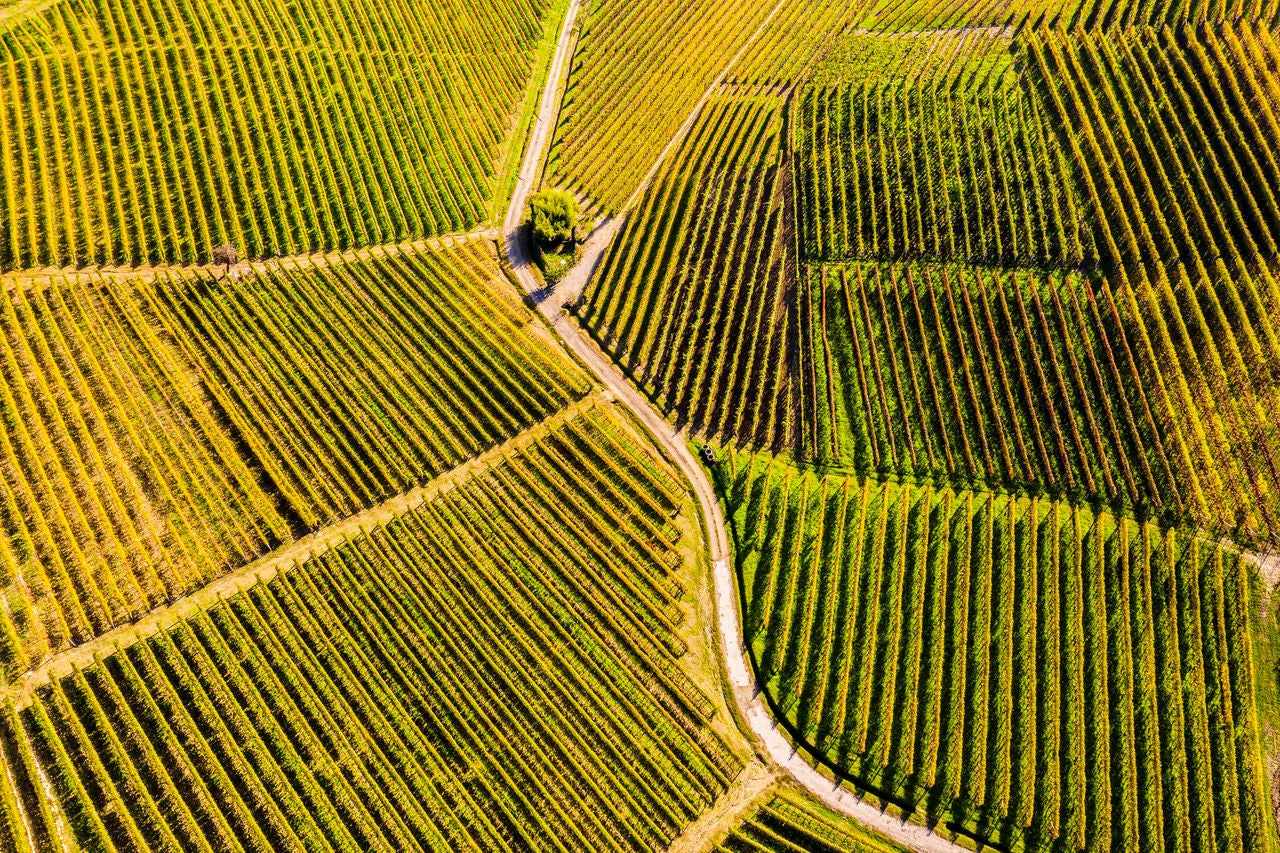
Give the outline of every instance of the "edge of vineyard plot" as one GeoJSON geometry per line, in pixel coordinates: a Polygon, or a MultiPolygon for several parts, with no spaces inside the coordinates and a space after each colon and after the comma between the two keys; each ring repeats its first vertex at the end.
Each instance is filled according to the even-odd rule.
{"type": "Polygon", "coordinates": [[[749,50],[730,71],[725,83],[756,86],[775,85],[789,86],[795,81],[806,78],[813,68],[853,25],[860,8],[858,3],[831,3],[824,0],[788,0],[749,50]]]}
{"type": "Polygon", "coordinates": [[[837,853],[906,853],[906,849],[865,829],[854,821],[823,806],[806,793],[783,787],[779,792],[745,819],[729,836],[715,848],[715,853],[837,853]]]}
{"type": "Polygon", "coordinates": [[[106,849],[156,849],[176,843],[203,848],[414,850],[646,850],[665,845],[724,789],[742,762],[708,726],[721,706],[684,674],[675,603],[686,593],[673,580],[682,563],[674,524],[687,499],[672,468],[636,442],[611,404],[573,418],[401,516],[223,601],[171,630],[130,645],[86,669],[39,689],[22,708],[6,705],[0,742],[41,851],[65,836],[106,849]]]}
{"type": "Polygon", "coordinates": [[[1062,30],[1111,30],[1143,26],[1180,26],[1208,21],[1218,24],[1242,22],[1274,27],[1279,9],[1274,3],[1249,0],[1231,3],[1207,0],[1185,3],[1153,2],[1149,0],[985,0],[963,4],[954,0],[871,0],[864,4],[856,25],[859,30],[887,34],[993,28],[1010,30],[1034,27],[1062,30]]]}
{"type": "Polygon", "coordinates": [[[513,123],[514,131],[507,134],[501,150],[505,153],[496,160],[497,166],[494,182],[495,191],[491,195],[487,222],[502,223],[517,182],[530,132],[536,123],[552,60],[558,46],[560,32],[571,0],[550,0],[547,10],[543,15],[541,40],[536,43],[531,65],[533,70],[527,81],[523,101],[520,105],[518,116],[513,123]]]}
{"type": "Polygon", "coordinates": [[[745,635],[762,685],[793,737],[866,790],[997,844],[1064,850],[1094,846],[1130,849],[1180,838],[1194,849],[1274,849],[1257,704],[1253,632],[1263,584],[1247,559],[1185,531],[1166,529],[1056,501],[812,473],[760,453],[731,452],[717,475],[731,521],[744,604],[745,635]]]}
{"type": "Polygon", "coordinates": [[[509,437],[590,391],[586,377],[531,327],[531,313],[514,299],[489,246],[466,240],[357,255],[300,258],[237,267],[232,276],[194,268],[8,277],[0,329],[0,414],[5,420],[0,487],[0,629],[6,680],[50,654],[124,624],[303,533],[410,488],[509,437]]]}

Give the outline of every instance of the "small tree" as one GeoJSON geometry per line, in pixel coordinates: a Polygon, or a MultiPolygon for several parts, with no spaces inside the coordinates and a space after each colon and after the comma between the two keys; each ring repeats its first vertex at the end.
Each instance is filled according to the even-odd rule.
{"type": "Polygon", "coordinates": [[[226,242],[215,247],[212,251],[212,255],[214,263],[224,265],[228,275],[232,266],[238,262],[238,252],[233,243],[226,242]]]}
{"type": "Polygon", "coordinates": [[[577,200],[570,192],[557,190],[549,190],[532,195],[529,200],[534,237],[543,245],[556,245],[575,240],[579,214],[577,200]]]}

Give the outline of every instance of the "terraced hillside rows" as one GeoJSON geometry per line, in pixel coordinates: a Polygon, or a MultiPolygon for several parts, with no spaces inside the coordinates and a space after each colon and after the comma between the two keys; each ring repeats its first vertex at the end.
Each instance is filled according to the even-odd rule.
{"type": "Polygon", "coordinates": [[[0,745],[16,788],[5,785],[4,831],[19,850],[54,850],[66,843],[97,850],[652,850],[663,846],[725,786],[740,764],[707,725],[714,706],[683,673],[673,570],[681,565],[674,522],[684,499],[671,470],[634,440],[618,414],[606,406],[565,422],[416,509],[230,598],[171,630],[130,645],[87,669],[39,689],[29,703],[5,709],[0,745]],[[14,822],[15,789],[26,820],[14,822]]]}
{"type": "Polygon", "coordinates": [[[807,798],[785,789],[755,811],[716,848],[716,853],[895,853],[904,849],[867,832],[844,817],[831,812],[807,798]]]}
{"type": "Polygon", "coordinates": [[[501,144],[511,130],[531,70],[533,47],[549,5],[545,0],[435,0],[429,4],[333,2],[291,4],[269,0],[147,0],[58,0],[0,22],[0,195],[7,200],[0,228],[0,268],[206,261],[213,246],[229,240],[249,258],[384,243],[469,229],[487,216],[501,144]]]}
{"type": "Polygon", "coordinates": [[[803,404],[794,356],[802,347],[800,318],[792,308],[810,302],[798,293],[795,258],[789,251],[792,216],[785,184],[789,174],[782,150],[786,116],[779,93],[766,88],[710,100],[689,138],[633,218],[628,221],[599,274],[589,284],[577,313],[591,332],[661,405],[701,432],[743,437],[766,446],[789,446],[802,440],[803,426],[796,421],[803,404]]]}
{"type": "Polygon", "coordinates": [[[1261,762],[1250,623],[1260,587],[1247,561],[1198,537],[1055,501],[806,473],[771,456],[732,455],[719,484],[730,514],[743,593],[745,633],[762,682],[793,735],[861,786],[1005,847],[1056,850],[1268,850],[1275,843],[1261,762]]]}
{"type": "MultiPolygon", "coordinates": [[[[732,455],[720,487],[733,518],[748,637],[759,680],[794,741],[855,788],[998,850],[1275,850],[1275,723],[1258,712],[1273,705],[1275,660],[1269,636],[1254,643],[1271,607],[1252,557],[1237,550],[1280,542],[1275,418],[1277,293],[1272,242],[1276,78],[1269,5],[875,3],[814,23],[819,49],[796,33],[796,55],[780,63],[770,47],[789,42],[768,26],[691,117],[689,133],[646,190],[576,311],[586,327],[660,409],[732,455]],[[738,452],[733,444],[790,454],[818,472],[738,452]],[[791,428],[759,430],[754,415],[784,405],[791,428]],[[765,93],[786,127],[776,146],[759,101],[765,93]],[[754,199],[760,174],[773,181],[768,201],[754,199]],[[758,274],[780,263],[786,286],[758,274]],[[768,353],[759,370],[739,354],[768,353]]],[[[768,849],[774,838],[743,837],[742,849],[768,849]]],[[[780,4],[778,18],[806,20],[796,5],[780,4]]]]}
{"type": "Polygon", "coordinates": [[[436,248],[407,247],[365,256],[323,256],[237,268],[231,277],[203,270],[8,276],[0,345],[1,481],[0,656],[7,679],[52,653],[122,625],[309,530],[406,490],[526,428],[588,391],[586,381],[525,327],[531,316],[505,293],[490,244],[464,240],[436,248]]]}

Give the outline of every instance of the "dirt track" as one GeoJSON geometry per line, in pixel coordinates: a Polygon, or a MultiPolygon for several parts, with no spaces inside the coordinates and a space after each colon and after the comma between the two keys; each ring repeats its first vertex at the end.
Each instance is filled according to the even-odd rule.
{"type": "Polygon", "coordinates": [[[628,214],[665,159],[690,131],[700,110],[781,7],[782,1],[717,77],[619,213],[596,230],[583,247],[583,258],[558,287],[546,294],[532,269],[520,224],[558,112],[557,96],[569,58],[572,28],[581,3],[573,0],[567,13],[534,128],[504,225],[508,259],[520,284],[529,295],[539,297],[539,309],[558,334],[615,397],[640,420],[687,478],[700,509],[713,571],[719,630],[726,670],[738,708],[770,758],[821,801],[910,849],[930,853],[957,853],[964,849],[918,825],[906,823],[836,786],[799,756],[784,738],[763,699],[746,656],[738,608],[738,594],[724,518],[712,484],[683,434],[675,432],[659,411],[630,384],[616,366],[587,335],[579,330],[561,306],[581,292],[628,214]]]}

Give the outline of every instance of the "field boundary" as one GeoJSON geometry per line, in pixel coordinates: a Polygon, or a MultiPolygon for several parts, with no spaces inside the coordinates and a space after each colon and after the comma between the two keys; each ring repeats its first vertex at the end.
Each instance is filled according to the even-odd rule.
{"type": "MultiPolygon", "coordinates": [[[[495,227],[463,232],[455,232],[404,242],[378,244],[343,250],[325,250],[268,258],[241,261],[231,266],[228,274],[233,278],[246,273],[288,266],[295,266],[305,260],[315,267],[397,255],[441,250],[470,242],[500,240],[500,233],[495,227]]],[[[162,275],[178,277],[193,276],[202,272],[215,276],[227,270],[222,264],[163,263],[131,266],[45,267],[0,272],[0,287],[6,292],[29,290],[46,285],[53,279],[87,281],[151,282],[162,275]]]]}

